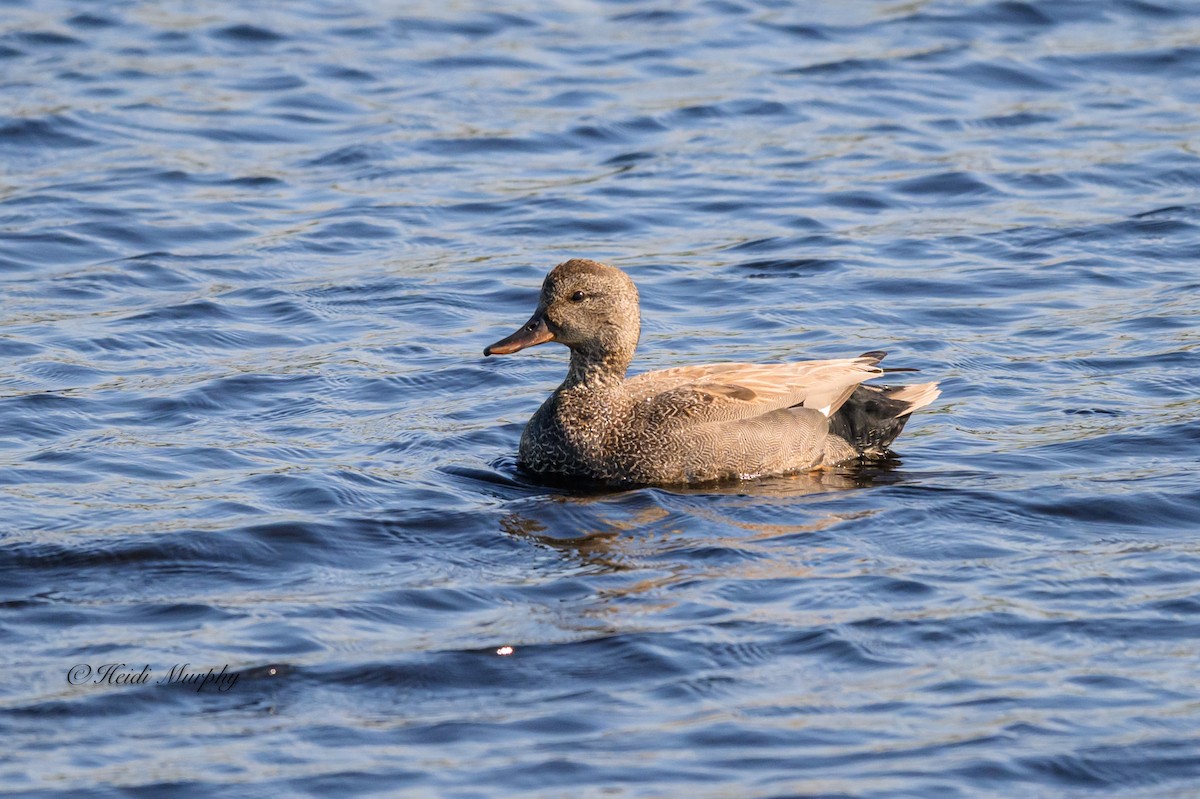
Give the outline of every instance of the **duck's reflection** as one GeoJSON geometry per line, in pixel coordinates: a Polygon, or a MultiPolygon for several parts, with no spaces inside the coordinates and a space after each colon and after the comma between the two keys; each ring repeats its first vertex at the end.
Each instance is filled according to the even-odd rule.
{"type": "MultiPolygon", "coordinates": [[[[625,585],[622,594],[648,590],[708,571],[708,562],[724,576],[769,577],[795,576],[805,570],[793,555],[804,548],[781,545],[777,539],[820,532],[834,525],[875,513],[873,508],[829,506],[821,498],[836,499],[839,494],[876,485],[899,482],[891,463],[884,462],[865,467],[809,473],[703,487],[654,488],[586,494],[557,494],[527,499],[500,520],[502,533],[553,549],[590,567],[589,571],[622,572],[645,568],[657,574],[652,580],[625,585]]],[[[827,539],[806,545],[811,555],[813,544],[827,550],[831,545],[827,539]]]]}

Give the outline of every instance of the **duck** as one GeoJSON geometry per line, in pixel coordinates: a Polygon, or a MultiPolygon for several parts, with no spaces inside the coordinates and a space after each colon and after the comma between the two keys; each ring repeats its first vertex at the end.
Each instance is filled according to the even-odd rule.
{"type": "Polygon", "coordinates": [[[566,377],[534,413],[521,434],[517,462],[521,469],[543,478],[596,483],[615,487],[693,485],[814,471],[890,456],[889,448],[913,412],[932,403],[941,393],[936,382],[893,386],[863,384],[884,374],[882,351],[865,352],[857,357],[772,364],[724,363],[681,366],[627,376],[640,336],[639,292],[633,280],[620,268],[594,260],[578,258],[559,263],[544,278],[535,312],[521,328],[484,349],[484,356],[506,355],[551,341],[564,345],[571,351],[566,377]]]}

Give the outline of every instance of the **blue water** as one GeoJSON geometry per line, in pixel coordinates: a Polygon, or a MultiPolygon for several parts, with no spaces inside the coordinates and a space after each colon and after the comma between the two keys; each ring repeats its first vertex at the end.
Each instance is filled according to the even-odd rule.
{"type": "Polygon", "coordinates": [[[388,3],[3,0],[0,20],[0,791],[29,796],[1190,797],[1200,793],[1200,9],[1193,2],[636,2],[388,3]],[[573,255],[611,261],[633,274],[644,299],[640,369],[723,360],[764,361],[853,355],[873,348],[943,384],[943,398],[911,420],[891,464],[816,477],[777,478],[713,491],[649,489],[592,494],[536,485],[514,466],[521,426],[565,371],[565,351],[551,346],[485,362],[480,350],[527,319],[544,271],[573,255]],[[178,665],[237,681],[205,688],[166,679],[178,665]],[[98,678],[106,663],[151,677],[139,684],[98,678]]]}

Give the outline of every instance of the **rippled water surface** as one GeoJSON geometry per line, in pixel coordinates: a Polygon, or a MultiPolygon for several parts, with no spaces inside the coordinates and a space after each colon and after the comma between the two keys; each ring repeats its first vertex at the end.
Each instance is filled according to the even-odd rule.
{"type": "Polygon", "coordinates": [[[1193,2],[648,2],[236,3],[0,1],[0,726],[0,790],[35,796],[496,796],[743,797],[1196,796],[1200,779],[1200,7],[1193,2]],[[479,352],[528,318],[544,271],[572,255],[615,262],[639,281],[645,321],[638,369],[718,360],[767,361],[890,350],[889,361],[943,381],[943,398],[913,418],[892,462],[871,469],[702,490],[575,491],[536,485],[514,466],[521,426],[565,371],[565,350],[551,346],[486,362],[479,352]],[[201,687],[169,678],[182,665],[226,682],[201,687]]]}

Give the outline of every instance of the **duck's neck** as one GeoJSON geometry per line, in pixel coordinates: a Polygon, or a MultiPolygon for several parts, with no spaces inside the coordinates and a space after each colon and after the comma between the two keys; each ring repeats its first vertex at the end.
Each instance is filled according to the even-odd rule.
{"type": "Polygon", "coordinates": [[[633,350],[618,349],[586,350],[572,349],[568,374],[562,386],[563,390],[573,389],[587,391],[610,391],[619,387],[622,383],[633,356],[633,350]]]}

